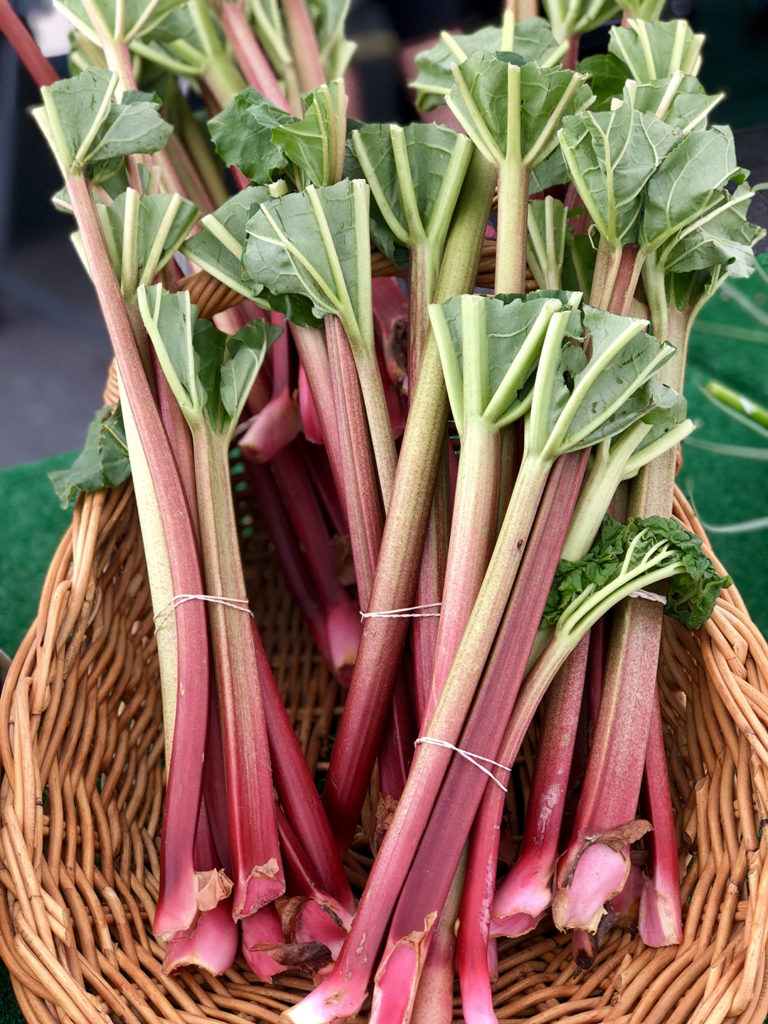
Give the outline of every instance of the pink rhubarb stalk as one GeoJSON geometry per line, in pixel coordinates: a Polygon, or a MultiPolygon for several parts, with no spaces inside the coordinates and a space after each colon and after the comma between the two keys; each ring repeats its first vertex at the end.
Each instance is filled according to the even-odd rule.
{"type": "Polygon", "coordinates": [[[639,912],[639,928],[641,937],[647,946],[656,947],[682,943],[682,930],[679,861],[659,702],[655,693],[645,763],[645,790],[652,830],[650,838],[652,876],[644,879],[639,912]]]}
{"type": "Polygon", "coordinates": [[[623,888],[630,870],[629,845],[649,830],[648,822],[636,820],[636,816],[655,689],[658,648],[652,646],[655,635],[655,602],[636,598],[627,600],[616,612],[605,674],[603,695],[572,835],[567,848],[557,864],[553,917],[558,929],[581,928],[594,933],[605,912],[604,905],[623,888]],[[625,639],[631,619],[635,642],[628,646],[625,639]],[[647,636],[636,632],[646,619],[649,628],[647,636]]]}
{"type": "Polygon", "coordinates": [[[556,677],[550,690],[545,721],[537,748],[537,759],[526,816],[524,833],[518,859],[496,892],[492,908],[490,934],[497,936],[518,936],[532,930],[543,916],[552,901],[551,882],[557,857],[560,832],[571,769],[572,756],[577,736],[589,645],[589,637],[584,637],[556,677]]]}
{"type": "MultiPolygon", "coordinates": [[[[69,174],[66,183],[95,290],[115,352],[121,386],[137,428],[156,499],[160,523],[174,526],[166,534],[173,594],[198,594],[204,592],[196,539],[176,466],[142,364],[131,324],[110,260],[99,222],[84,174],[69,174]]],[[[153,928],[159,936],[167,936],[192,927],[198,915],[198,880],[193,858],[194,841],[202,789],[202,760],[199,752],[204,748],[207,725],[210,663],[205,608],[199,601],[189,601],[175,609],[179,661],[177,714],[168,776],[161,845],[161,884],[153,928]]]]}

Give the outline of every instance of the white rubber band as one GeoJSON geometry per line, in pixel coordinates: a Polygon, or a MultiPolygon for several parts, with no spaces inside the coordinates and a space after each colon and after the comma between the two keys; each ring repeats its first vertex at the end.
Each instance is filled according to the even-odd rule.
{"type": "Polygon", "coordinates": [[[665,604],[668,602],[664,595],[640,589],[629,594],[629,597],[646,599],[647,600],[665,604]]]}
{"type": "Polygon", "coordinates": [[[180,594],[175,596],[154,616],[155,622],[155,633],[162,628],[176,609],[183,604],[194,600],[223,605],[232,609],[245,612],[253,618],[253,614],[246,599],[228,598],[202,594],[180,594]]]}
{"type": "Polygon", "coordinates": [[[484,765],[488,764],[508,772],[512,771],[510,767],[478,754],[472,753],[456,746],[447,741],[427,736],[415,739],[415,745],[426,743],[452,750],[468,761],[485,774],[506,794],[509,788],[499,781],[491,770],[484,765]]]}
{"type": "Polygon", "coordinates": [[[441,602],[427,604],[381,611],[360,612],[361,620],[372,618],[407,618],[440,617],[441,602]],[[438,609],[430,612],[426,609],[438,609]]]}

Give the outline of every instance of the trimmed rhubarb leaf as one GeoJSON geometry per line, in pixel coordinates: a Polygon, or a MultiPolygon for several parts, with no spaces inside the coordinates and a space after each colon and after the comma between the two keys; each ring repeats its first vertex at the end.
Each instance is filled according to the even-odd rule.
{"type": "Polygon", "coordinates": [[[99,205],[98,211],[113,266],[124,293],[128,295],[127,284],[132,292],[140,283],[149,284],[171,258],[195,223],[197,209],[194,203],[177,195],[155,194],[141,195],[129,189],[108,205],[99,205]],[[127,256],[130,266],[123,264],[127,256]]]}
{"type": "Polygon", "coordinates": [[[694,629],[699,628],[710,616],[722,588],[732,585],[731,577],[719,575],[710,558],[702,551],[702,538],[684,529],[675,519],[653,516],[645,519],[633,518],[625,526],[606,515],[599,537],[586,557],[578,562],[560,561],[544,613],[544,620],[553,625],[561,619],[572,602],[579,601],[587,587],[596,591],[612,589],[614,583],[625,578],[639,589],[647,584],[647,577],[667,568],[669,581],[664,612],[694,629]]]}
{"type": "Polygon", "coordinates": [[[237,167],[256,184],[263,184],[276,179],[284,174],[288,161],[280,146],[272,140],[273,129],[286,124],[299,121],[273,104],[254,88],[249,87],[238,94],[225,109],[208,121],[209,132],[218,154],[226,165],[237,167]]]}
{"type": "Polygon", "coordinates": [[[648,250],[658,248],[688,225],[708,218],[712,211],[730,201],[729,184],[743,185],[747,173],[737,165],[732,131],[726,127],[714,126],[706,130],[693,133],[687,137],[667,155],[648,182],[639,238],[641,245],[648,250]]]}
{"type": "Polygon", "coordinates": [[[567,230],[567,211],[563,203],[551,196],[541,200],[529,201],[527,219],[528,227],[527,259],[529,267],[540,288],[557,288],[561,286],[561,273],[564,259],[567,230]]]}
{"type": "Polygon", "coordinates": [[[72,502],[78,491],[94,491],[118,486],[130,476],[131,470],[125,433],[119,402],[100,409],[89,426],[84,448],[70,468],[51,472],[49,476],[62,507],[67,508],[72,502]]]}
{"type": "MultiPolygon", "coordinates": [[[[365,177],[372,192],[371,233],[374,244],[390,258],[397,259],[401,250],[409,249],[431,237],[436,245],[442,245],[473,148],[468,139],[447,127],[417,122],[402,128],[396,125],[382,124],[364,125],[352,132],[345,165],[345,176],[354,178],[365,177]]],[[[405,266],[409,256],[405,252],[405,266]]]]}
{"type": "Polygon", "coordinates": [[[305,190],[265,202],[246,225],[248,237],[243,256],[244,266],[254,284],[255,298],[265,289],[274,294],[300,294],[309,298],[315,316],[336,315],[342,322],[353,349],[367,348],[373,339],[370,275],[369,192],[366,182],[346,180],[319,190],[310,185],[305,190]]]}
{"type": "Polygon", "coordinates": [[[704,129],[708,115],[723,98],[723,94],[711,95],[707,94],[698,79],[691,75],[677,75],[638,85],[633,82],[628,82],[626,88],[632,104],[640,112],[653,114],[672,127],[678,129],[685,135],[697,128],[704,129]]]}
{"type": "Polygon", "coordinates": [[[621,4],[615,0],[542,0],[542,7],[552,27],[552,32],[557,40],[563,41],[573,36],[581,35],[599,27],[612,18],[621,11],[621,4]]]}
{"type": "Polygon", "coordinates": [[[582,309],[584,338],[588,340],[589,359],[579,345],[567,344],[561,349],[556,367],[548,360],[537,374],[530,432],[531,443],[552,457],[557,453],[576,450],[618,433],[648,413],[654,396],[644,385],[674,353],[673,346],[660,342],[646,333],[647,321],[629,319],[586,306],[582,309]],[[540,389],[546,399],[540,401],[537,393],[540,389]]]}
{"type": "Polygon", "coordinates": [[[182,252],[196,265],[244,296],[250,296],[252,289],[242,268],[242,256],[246,238],[246,224],[250,216],[267,200],[274,197],[266,185],[248,187],[235,194],[213,213],[201,219],[201,231],[189,238],[182,246],[182,252]]]}
{"type": "MultiPolygon", "coordinates": [[[[415,106],[422,111],[433,110],[444,102],[453,85],[452,65],[459,63],[476,53],[494,53],[502,48],[502,29],[498,26],[485,26],[470,34],[451,35],[442,32],[440,40],[435,46],[417,55],[415,62],[419,73],[410,86],[416,90],[415,106]]],[[[504,49],[511,49],[525,62],[535,62],[544,66],[557,57],[561,50],[545,18],[532,18],[515,25],[513,41],[504,49]]]]}
{"type": "MultiPolygon", "coordinates": [[[[457,296],[440,305],[430,305],[430,317],[440,353],[451,408],[460,436],[463,432],[465,413],[483,417],[488,425],[503,426],[522,416],[530,404],[530,381],[537,364],[539,352],[552,315],[568,308],[566,304],[572,297],[567,295],[532,293],[524,297],[457,296]]],[[[572,314],[571,331],[580,334],[580,313],[576,311],[572,314]]]]}
{"type": "Polygon", "coordinates": [[[659,261],[666,273],[679,273],[727,264],[729,276],[747,278],[753,273],[755,261],[753,246],[765,233],[764,229],[747,221],[747,212],[753,197],[752,191],[745,185],[740,185],[731,198],[713,211],[708,218],[702,218],[682,231],[676,241],[661,253],[659,261]]]}
{"type": "Polygon", "coordinates": [[[152,153],[164,146],[172,129],[158,114],[155,99],[147,99],[147,94],[125,94],[120,102],[114,100],[119,76],[104,69],[90,68],[75,77],[62,80],[42,89],[43,106],[36,109],[34,115],[53,151],[65,176],[91,164],[102,168],[118,158],[137,153],[152,153]]]}
{"type": "Polygon", "coordinates": [[[611,245],[625,244],[634,240],[635,223],[642,208],[644,188],[648,180],[666,155],[681,139],[680,133],[651,115],[641,113],[625,102],[613,110],[602,112],[583,111],[565,119],[559,133],[560,145],[574,184],[601,236],[611,245]]]}
{"type": "Polygon", "coordinates": [[[678,70],[687,75],[697,75],[701,63],[700,54],[704,39],[703,35],[694,33],[686,20],[677,20],[650,22],[637,20],[630,23],[629,27],[611,27],[608,52],[627,64],[631,78],[640,84],[673,75],[678,70]]]}
{"type": "Polygon", "coordinates": [[[625,10],[635,19],[642,19],[649,22],[658,20],[665,6],[666,0],[624,0],[623,5],[625,10]]]}
{"type": "Polygon", "coordinates": [[[531,168],[542,162],[556,147],[557,114],[561,118],[579,111],[590,103],[592,94],[586,82],[575,73],[561,68],[543,68],[533,63],[517,66],[497,56],[480,53],[454,68],[455,84],[447,99],[448,104],[476,145],[491,162],[500,163],[509,155],[531,168]],[[513,67],[520,80],[515,84],[509,77],[513,67]],[[509,108],[511,103],[519,108],[519,119],[509,108]],[[511,123],[514,127],[514,138],[507,138],[511,123]]]}
{"type": "Polygon", "coordinates": [[[318,187],[335,184],[341,177],[343,172],[346,136],[346,107],[347,99],[343,81],[337,80],[321,86],[302,97],[307,111],[301,119],[286,119],[273,127],[271,138],[273,144],[279,148],[288,163],[294,166],[301,185],[313,184],[318,187]]]}
{"type": "Polygon", "coordinates": [[[293,322],[301,326],[318,326],[320,320],[312,314],[310,302],[303,295],[289,294],[271,294],[261,282],[257,285],[249,279],[241,261],[246,239],[246,224],[262,203],[273,197],[286,186],[279,182],[271,186],[249,186],[233,196],[216,211],[201,220],[201,231],[187,239],[180,249],[193,263],[243,296],[250,297],[264,309],[281,311],[293,322]]]}
{"type": "Polygon", "coordinates": [[[140,311],[168,382],[190,426],[204,422],[216,433],[226,435],[234,430],[246,399],[260,368],[268,348],[282,330],[262,320],[254,321],[233,336],[220,332],[210,321],[198,320],[197,307],[191,303],[187,292],[170,293],[157,285],[140,288],[138,294],[140,311]]]}
{"type": "MultiPolygon", "coordinates": [[[[130,43],[134,38],[140,38],[156,31],[158,24],[163,21],[174,8],[181,6],[186,0],[159,0],[149,6],[145,0],[100,0],[98,11],[107,26],[120,26],[119,33],[115,30],[115,39],[120,42],[130,43]]],[[[79,0],[59,0],[57,6],[77,28],[95,43],[100,44],[98,31],[85,5],[79,0]]]]}

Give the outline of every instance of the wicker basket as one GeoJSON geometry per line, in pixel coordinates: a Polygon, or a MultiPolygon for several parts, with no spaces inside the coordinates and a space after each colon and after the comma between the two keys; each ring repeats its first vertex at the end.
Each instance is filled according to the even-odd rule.
{"type": "MultiPolygon", "coordinates": [[[[79,498],[72,523],[51,564],[35,620],[14,660],[0,698],[0,751],[3,774],[0,795],[0,954],[8,966],[21,1009],[30,1022],[202,1024],[207,1021],[273,1021],[312,986],[307,977],[284,975],[271,985],[258,984],[242,962],[218,979],[188,970],[167,978],[161,971],[163,949],[150,932],[158,886],[158,859],[163,787],[163,735],[152,615],[135,505],[130,484],[79,498]]],[[[695,634],[668,620],[663,639],[660,684],[683,878],[684,940],[681,946],[652,951],[626,932],[609,934],[590,971],[580,972],[572,957],[570,940],[544,925],[531,936],[501,946],[495,998],[499,1019],[640,1024],[709,1024],[729,1018],[758,1024],[768,1013],[766,831],[768,800],[768,650],[734,588],[722,595],[711,621],[695,634]]],[[[338,711],[338,695],[278,577],[266,540],[257,530],[245,530],[244,560],[258,622],[280,688],[312,770],[322,767],[338,711]]],[[[366,854],[352,852],[345,861],[355,884],[365,880],[366,854]]],[[[679,494],[674,512],[688,527],[702,532],[679,494]]],[[[241,504],[243,523],[252,512],[241,504]]]]}

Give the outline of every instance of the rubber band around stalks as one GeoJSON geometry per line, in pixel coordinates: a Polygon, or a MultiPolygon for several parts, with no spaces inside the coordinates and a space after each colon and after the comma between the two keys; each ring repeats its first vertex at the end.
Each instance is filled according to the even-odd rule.
{"type": "MultiPolygon", "coordinates": [[[[108,1020],[147,1024],[262,1021],[275,1024],[281,1011],[299,1000],[313,987],[310,977],[285,974],[269,985],[258,984],[241,960],[220,979],[185,970],[170,978],[162,975],[163,946],[152,937],[163,790],[163,739],[153,618],[131,485],[80,497],[69,529],[51,562],[35,620],[16,654],[0,697],[0,755],[3,771],[0,824],[0,954],[9,968],[18,1003],[29,1022],[103,1024],[108,1020]]],[[[695,634],[669,619],[664,627],[659,684],[683,877],[684,938],[681,946],[651,951],[630,933],[610,932],[589,971],[580,972],[572,958],[570,935],[559,935],[546,920],[528,937],[500,942],[495,1004],[500,1017],[538,1022],[653,1024],[698,1024],[727,1016],[744,1024],[762,1024],[768,1010],[766,939],[768,932],[768,831],[761,826],[768,817],[768,650],[734,587],[720,597],[711,620],[695,634]]],[[[242,543],[252,607],[282,694],[312,772],[322,778],[340,709],[342,691],[329,675],[283,587],[263,535],[257,528],[242,543]]],[[[372,858],[362,839],[344,860],[352,883],[361,889],[372,858]]],[[[515,767],[515,791],[526,794],[532,768],[529,741],[515,767]]],[[[373,823],[379,794],[375,778],[360,823],[365,834],[373,823]]],[[[690,528],[702,531],[678,492],[674,513],[690,528]]],[[[238,514],[250,527],[253,511],[247,493],[236,492],[238,514]]]]}

